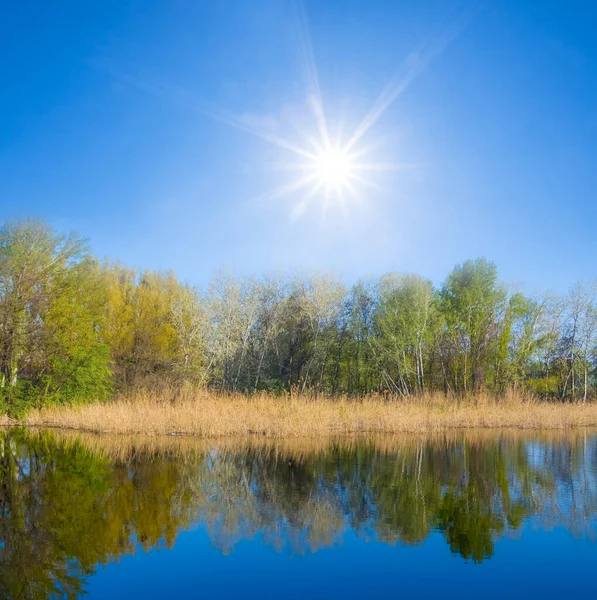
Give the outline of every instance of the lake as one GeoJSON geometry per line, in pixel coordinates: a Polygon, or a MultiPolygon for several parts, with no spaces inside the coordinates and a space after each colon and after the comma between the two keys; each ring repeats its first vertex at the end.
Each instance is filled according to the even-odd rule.
{"type": "Polygon", "coordinates": [[[557,598],[594,595],[597,563],[597,433],[587,430],[560,432],[480,431],[414,436],[276,441],[260,438],[208,441],[172,437],[141,438],[78,435],[70,432],[0,430],[0,598],[77,597],[85,593],[92,598],[132,598],[192,597],[213,598],[376,598],[412,597],[557,598]]]}

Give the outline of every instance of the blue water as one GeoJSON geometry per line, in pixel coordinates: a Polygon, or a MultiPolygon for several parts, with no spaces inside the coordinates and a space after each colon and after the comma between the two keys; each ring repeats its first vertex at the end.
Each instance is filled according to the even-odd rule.
{"type": "Polygon", "coordinates": [[[174,445],[120,449],[113,440],[6,432],[2,441],[2,482],[0,524],[0,596],[24,598],[87,594],[92,598],[170,597],[243,598],[348,598],[421,597],[548,598],[595,597],[597,564],[597,436],[586,433],[453,435],[426,439],[363,440],[291,449],[238,444],[233,447],[174,445]]]}
{"type": "Polygon", "coordinates": [[[157,550],[128,557],[99,571],[90,581],[89,591],[93,598],[165,597],[169,596],[231,598],[302,598],[441,597],[526,598],[532,597],[551,598],[592,597],[596,595],[597,548],[589,540],[576,540],[561,528],[550,532],[533,530],[525,527],[521,539],[498,541],[495,557],[479,565],[464,561],[450,553],[441,534],[435,532],[422,545],[410,546],[369,543],[348,532],[340,545],[303,556],[277,552],[257,539],[241,543],[232,555],[226,556],[214,550],[205,532],[201,528],[181,534],[175,547],[171,551],[157,550]]]}

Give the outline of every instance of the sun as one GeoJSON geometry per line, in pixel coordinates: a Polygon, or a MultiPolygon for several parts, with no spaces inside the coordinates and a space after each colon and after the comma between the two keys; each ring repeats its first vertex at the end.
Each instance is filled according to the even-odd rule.
{"type": "Polygon", "coordinates": [[[347,151],[339,147],[329,147],[316,155],[313,166],[317,182],[323,186],[329,191],[339,193],[349,186],[354,173],[354,166],[352,158],[347,151]]]}
{"type": "Polygon", "coordinates": [[[377,151],[383,143],[373,140],[364,145],[364,137],[409,83],[421,66],[421,61],[415,61],[415,67],[399,73],[399,77],[389,83],[363,118],[354,122],[349,114],[326,114],[311,42],[305,16],[302,12],[297,18],[297,28],[301,71],[304,78],[305,101],[270,118],[262,119],[253,115],[237,116],[212,105],[207,111],[213,118],[246,132],[294,156],[274,163],[273,171],[297,173],[296,175],[252,200],[256,204],[273,204],[286,197],[290,197],[292,204],[290,215],[292,221],[299,218],[313,204],[320,207],[322,216],[326,217],[331,209],[340,209],[345,216],[349,216],[351,206],[367,207],[372,197],[365,189],[386,193],[376,180],[381,172],[401,170],[406,165],[378,161],[377,151]]]}

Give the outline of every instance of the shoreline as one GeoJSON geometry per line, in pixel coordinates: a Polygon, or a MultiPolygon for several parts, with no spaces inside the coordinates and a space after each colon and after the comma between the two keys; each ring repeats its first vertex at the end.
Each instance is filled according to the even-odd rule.
{"type": "Polygon", "coordinates": [[[476,432],[480,431],[511,432],[556,432],[579,431],[586,429],[597,429],[597,421],[580,424],[564,425],[469,425],[440,425],[433,428],[416,430],[406,428],[389,431],[380,430],[329,431],[324,433],[310,434],[299,434],[289,433],[282,436],[259,432],[249,431],[242,433],[222,433],[204,434],[200,433],[171,431],[163,432],[139,431],[117,431],[106,429],[91,428],[83,426],[73,426],[42,422],[16,421],[12,423],[0,423],[0,429],[22,428],[31,429],[64,431],[102,436],[141,436],[149,438],[163,437],[208,440],[243,438],[262,439],[278,439],[299,440],[351,438],[361,436],[385,436],[427,434],[455,432],[476,432]]]}

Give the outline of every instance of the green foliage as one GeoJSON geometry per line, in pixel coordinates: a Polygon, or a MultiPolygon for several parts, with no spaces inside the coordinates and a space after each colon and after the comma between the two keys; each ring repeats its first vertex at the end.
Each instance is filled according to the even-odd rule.
{"type": "Polygon", "coordinates": [[[431,282],[414,275],[404,277],[388,276],[381,281],[379,302],[374,319],[376,335],[371,339],[379,360],[388,378],[399,393],[406,395],[423,390],[427,387],[429,376],[425,368],[439,333],[440,319],[437,302],[431,282]]]}
{"type": "Polygon", "coordinates": [[[41,378],[43,387],[47,390],[48,397],[53,397],[60,403],[82,402],[92,399],[102,400],[109,397],[113,389],[111,378],[112,373],[109,367],[109,347],[104,344],[98,344],[89,350],[78,349],[69,357],[68,361],[62,360],[55,360],[52,364],[52,374],[41,378]]]}
{"type": "Polygon", "coordinates": [[[105,396],[110,382],[109,357],[98,335],[101,329],[104,310],[103,291],[97,266],[89,257],[84,242],[72,234],[68,237],[56,235],[45,225],[33,221],[16,224],[8,224],[0,230],[0,325],[2,348],[0,356],[0,376],[5,404],[9,413],[21,415],[28,406],[37,406],[52,398],[67,400],[78,398],[94,399],[97,393],[105,396]]]}
{"type": "Polygon", "coordinates": [[[507,293],[499,282],[495,265],[484,259],[477,259],[456,267],[448,277],[440,292],[443,313],[447,324],[446,336],[449,341],[450,353],[446,361],[448,369],[454,379],[454,386],[466,392],[470,390],[477,391],[485,386],[490,376],[489,371],[497,353],[507,344],[508,334],[502,335],[502,330],[507,321],[504,316],[507,304],[507,293]]]}
{"type": "Polygon", "coordinates": [[[540,396],[556,396],[560,387],[560,378],[554,375],[551,376],[537,379],[528,379],[525,383],[528,388],[534,393],[540,396]]]}
{"type": "Polygon", "coordinates": [[[99,264],[89,253],[83,240],[74,235],[62,236],[38,222],[9,223],[0,229],[0,411],[16,415],[50,402],[70,403],[108,398],[114,392],[139,387],[192,384],[237,391],[307,392],[362,395],[373,392],[405,396],[438,390],[464,395],[480,391],[499,394],[511,387],[525,388],[542,397],[588,400],[597,393],[597,286],[575,286],[565,298],[546,297],[534,299],[508,290],[500,281],[494,264],[482,258],[456,266],[439,289],[417,275],[387,275],[376,281],[360,282],[349,290],[331,276],[246,279],[219,274],[205,294],[179,281],[173,273],[138,271],[109,263],[99,264]]]}

